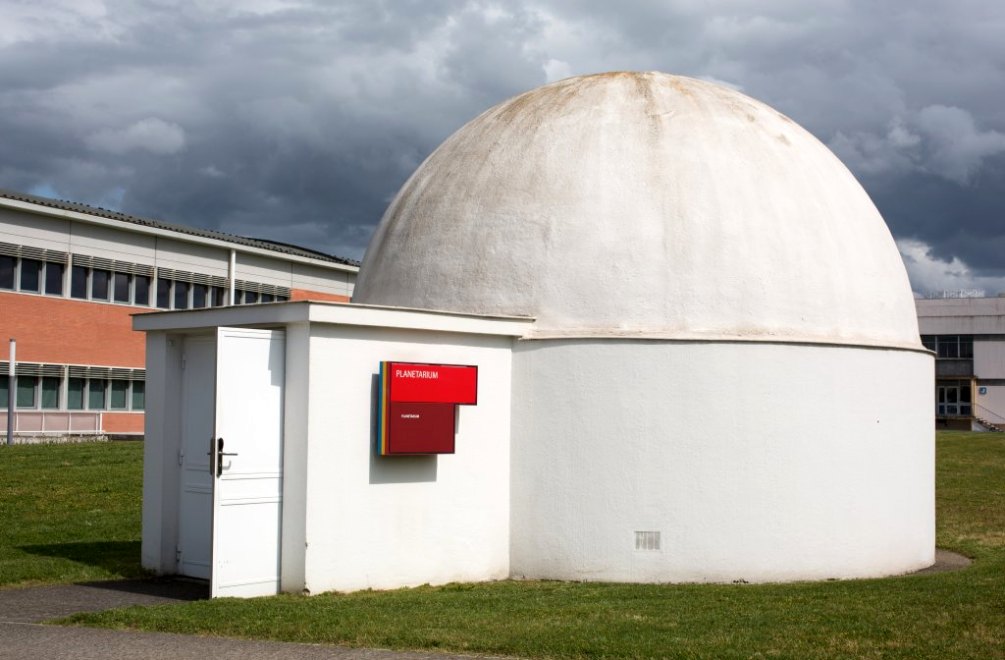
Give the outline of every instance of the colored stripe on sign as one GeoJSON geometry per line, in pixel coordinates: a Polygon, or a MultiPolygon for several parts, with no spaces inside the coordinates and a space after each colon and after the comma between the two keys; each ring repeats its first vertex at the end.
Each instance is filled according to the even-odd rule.
{"type": "Polygon", "coordinates": [[[389,362],[380,362],[378,402],[377,441],[377,449],[379,455],[388,455],[388,429],[389,395],[388,379],[389,369],[389,362]]]}

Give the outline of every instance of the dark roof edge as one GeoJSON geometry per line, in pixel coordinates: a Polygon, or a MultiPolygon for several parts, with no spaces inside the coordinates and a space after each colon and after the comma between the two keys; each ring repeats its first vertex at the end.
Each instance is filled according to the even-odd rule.
{"type": "Polygon", "coordinates": [[[212,239],[278,253],[335,263],[358,268],[361,262],[351,259],[327,254],[314,250],[272,240],[249,238],[227,233],[182,225],[173,224],[135,216],[71,201],[57,200],[0,188],[0,198],[8,199],[68,211],[77,212],[171,232],[212,239]]]}

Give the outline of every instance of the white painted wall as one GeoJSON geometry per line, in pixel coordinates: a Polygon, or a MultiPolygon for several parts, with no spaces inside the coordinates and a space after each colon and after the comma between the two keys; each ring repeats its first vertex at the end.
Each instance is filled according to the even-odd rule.
{"type": "Polygon", "coordinates": [[[323,268],[304,264],[291,263],[291,288],[304,289],[351,297],[356,276],[356,272],[338,272],[323,268]]]}
{"type": "MultiPolygon", "coordinates": [[[[312,323],[309,354],[309,425],[305,506],[305,588],[311,592],[397,587],[429,583],[499,579],[509,576],[510,387],[511,337],[312,323]],[[373,448],[374,396],[380,360],[473,364],[479,367],[478,406],[460,406],[455,455],[401,457],[375,457],[373,448]]],[[[295,514],[288,503],[284,516],[295,514]]]]}
{"type": "Polygon", "coordinates": [[[80,222],[72,222],[69,251],[76,253],[141,264],[153,265],[158,251],[157,239],[148,235],[80,222]]]}
{"type": "Polygon", "coordinates": [[[973,401],[976,405],[974,411],[975,416],[979,417],[996,424],[1000,424],[1005,423],[1005,386],[1001,385],[984,385],[978,383],[973,401]],[[979,388],[983,386],[987,388],[987,392],[983,395],[979,394],[979,388]]]}
{"type": "Polygon", "coordinates": [[[518,342],[514,354],[511,564],[514,577],[626,581],[775,581],[892,575],[919,569],[934,562],[934,429],[932,405],[933,358],[924,352],[816,345],[626,340],[543,340],[518,342]],[[662,548],[659,552],[635,550],[634,531],[660,531],[662,548]]]}
{"type": "Polygon", "coordinates": [[[66,220],[26,214],[6,209],[0,208],[0,241],[14,244],[61,251],[69,251],[70,235],[70,222],[66,220]]]}
{"type": "Polygon", "coordinates": [[[262,282],[285,287],[310,290],[319,292],[350,296],[352,291],[351,283],[355,278],[355,274],[334,268],[327,268],[286,261],[279,258],[268,258],[257,255],[239,253],[237,260],[237,278],[262,282]]]}
{"type": "Polygon", "coordinates": [[[225,277],[228,275],[230,250],[208,246],[191,244],[166,238],[158,237],[156,243],[156,266],[161,267],[225,277]]]}
{"type": "Polygon", "coordinates": [[[291,264],[278,259],[273,259],[256,255],[237,253],[237,279],[251,280],[278,286],[291,287],[291,264]]]}
{"type": "Polygon", "coordinates": [[[980,379],[1005,379],[1005,340],[998,339],[990,340],[983,340],[976,336],[973,345],[973,367],[975,376],[980,379]]]}
{"type": "Polygon", "coordinates": [[[993,298],[919,299],[915,302],[921,334],[951,334],[998,335],[1005,334],[1005,297],[993,298]]]}

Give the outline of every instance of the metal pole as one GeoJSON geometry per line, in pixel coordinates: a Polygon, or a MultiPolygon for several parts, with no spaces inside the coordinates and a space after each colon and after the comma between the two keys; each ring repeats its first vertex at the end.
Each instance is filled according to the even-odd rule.
{"type": "Polygon", "coordinates": [[[228,290],[228,300],[227,305],[232,306],[235,304],[236,294],[235,290],[236,286],[236,250],[232,249],[231,248],[229,257],[228,290]]]}
{"type": "Polygon", "coordinates": [[[7,414],[7,445],[13,445],[15,408],[15,392],[16,386],[15,381],[16,365],[16,340],[10,337],[9,344],[8,391],[7,414]]]}

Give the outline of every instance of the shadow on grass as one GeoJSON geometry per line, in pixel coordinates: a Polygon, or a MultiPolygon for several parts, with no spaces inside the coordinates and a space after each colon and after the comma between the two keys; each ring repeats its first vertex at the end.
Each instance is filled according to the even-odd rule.
{"type": "Polygon", "coordinates": [[[140,566],[141,543],[137,541],[106,541],[102,542],[80,542],[53,544],[20,545],[19,549],[29,554],[67,560],[97,568],[121,577],[117,579],[77,582],[76,585],[126,593],[186,601],[206,599],[210,596],[208,582],[182,578],[153,576],[140,566]]]}
{"type": "Polygon", "coordinates": [[[140,565],[141,541],[101,541],[99,542],[80,542],[49,544],[21,545],[18,549],[30,554],[69,560],[97,568],[126,577],[138,577],[145,574],[140,565]]]}

